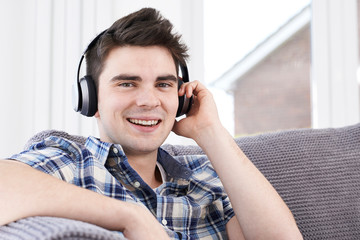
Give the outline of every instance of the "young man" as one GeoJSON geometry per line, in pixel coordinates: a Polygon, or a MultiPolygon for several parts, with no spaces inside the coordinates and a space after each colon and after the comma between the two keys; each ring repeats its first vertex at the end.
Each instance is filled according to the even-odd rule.
{"type": "Polygon", "coordinates": [[[172,25],[154,9],[142,9],[115,22],[86,53],[88,73],[95,82],[97,93],[97,109],[95,113],[101,138],[89,137],[84,147],[62,138],[52,137],[32,146],[29,150],[11,157],[14,161],[0,161],[0,224],[31,216],[55,216],[85,221],[113,230],[122,231],[128,239],[208,239],[302,239],[301,235],[290,211],[271,185],[242,152],[220,122],[215,103],[209,91],[198,81],[184,83],[178,90],[178,65],[186,63],[186,46],[180,43],[180,37],[172,32],[172,25]],[[175,159],[159,148],[170,132],[194,139],[207,156],[182,156],[175,159]],[[187,116],[179,121],[175,120],[179,103],[178,98],[185,95],[193,97],[193,103],[187,116]]]}

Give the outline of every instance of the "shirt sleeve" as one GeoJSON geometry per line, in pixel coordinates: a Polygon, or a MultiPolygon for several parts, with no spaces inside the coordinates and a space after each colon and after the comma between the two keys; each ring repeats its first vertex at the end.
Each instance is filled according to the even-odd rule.
{"type": "Polygon", "coordinates": [[[225,224],[227,224],[227,223],[231,218],[235,216],[234,210],[233,209],[229,198],[224,191],[224,195],[222,199],[223,203],[224,217],[225,224]]]}
{"type": "Polygon", "coordinates": [[[204,167],[203,167],[205,171],[209,173],[214,179],[214,183],[218,188],[214,188],[215,193],[220,195],[219,200],[221,200],[222,204],[222,208],[224,221],[225,226],[231,218],[235,216],[234,209],[233,211],[232,205],[228,196],[221,181],[221,180],[217,174],[211,163],[206,156],[204,159],[206,159],[204,167]]]}
{"type": "Polygon", "coordinates": [[[36,169],[70,183],[73,182],[75,173],[76,165],[76,160],[79,156],[80,150],[76,144],[64,139],[57,137],[49,137],[42,141],[31,146],[26,150],[18,154],[13,155],[8,159],[19,161],[28,165],[36,169]]]}
{"type": "Polygon", "coordinates": [[[232,205],[229,198],[219,177],[216,172],[211,163],[205,155],[193,156],[190,158],[188,155],[187,159],[191,159],[186,164],[192,169],[196,176],[197,180],[197,186],[201,189],[203,189],[199,186],[205,186],[202,188],[206,190],[200,194],[207,196],[209,199],[213,198],[214,204],[218,206],[215,208],[222,213],[223,222],[225,226],[229,220],[236,215],[235,214],[232,205]]]}

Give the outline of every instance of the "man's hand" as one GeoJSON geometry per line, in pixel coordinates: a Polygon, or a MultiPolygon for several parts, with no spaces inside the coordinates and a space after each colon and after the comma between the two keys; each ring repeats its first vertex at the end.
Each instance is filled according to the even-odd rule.
{"type": "Polygon", "coordinates": [[[211,131],[211,129],[221,126],[221,123],[218,114],[217,108],[215,102],[211,93],[203,84],[198,81],[191,81],[193,82],[184,83],[179,90],[179,96],[183,96],[186,92],[186,96],[193,96],[193,104],[190,111],[187,116],[174,124],[173,130],[176,134],[193,139],[200,145],[200,136],[204,133],[211,131]]]}
{"type": "Polygon", "coordinates": [[[126,226],[122,231],[124,235],[127,239],[144,239],[155,240],[170,239],[162,226],[146,208],[138,205],[133,204],[129,204],[129,211],[131,212],[127,221],[126,226]]]}

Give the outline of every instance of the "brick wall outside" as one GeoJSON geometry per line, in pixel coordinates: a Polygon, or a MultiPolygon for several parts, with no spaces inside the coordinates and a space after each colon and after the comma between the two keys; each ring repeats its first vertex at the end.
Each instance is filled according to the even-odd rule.
{"type": "Polygon", "coordinates": [[[311,126],[310,82],[310,62],[311,58],[310,45],[310,27],[308,25],[282,45],[240,79],[238,81],[234,91],[235,111],[235,135],[250,134],[296,128],[306,128],[311,126]]]}

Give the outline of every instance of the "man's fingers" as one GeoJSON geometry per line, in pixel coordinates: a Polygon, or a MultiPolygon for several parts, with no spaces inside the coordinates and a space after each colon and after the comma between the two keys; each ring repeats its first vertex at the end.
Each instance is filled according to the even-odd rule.
{"type": "Polygon", "coordinates": [[[184,83],[181,87],[179,91],[179,95],[181,96],[185,94],[187,95],[185,96],[190,96],[195,95],[195,97],[202,88],[202,86],[200,82],[196,80],[195,81],[184,83]]]}

